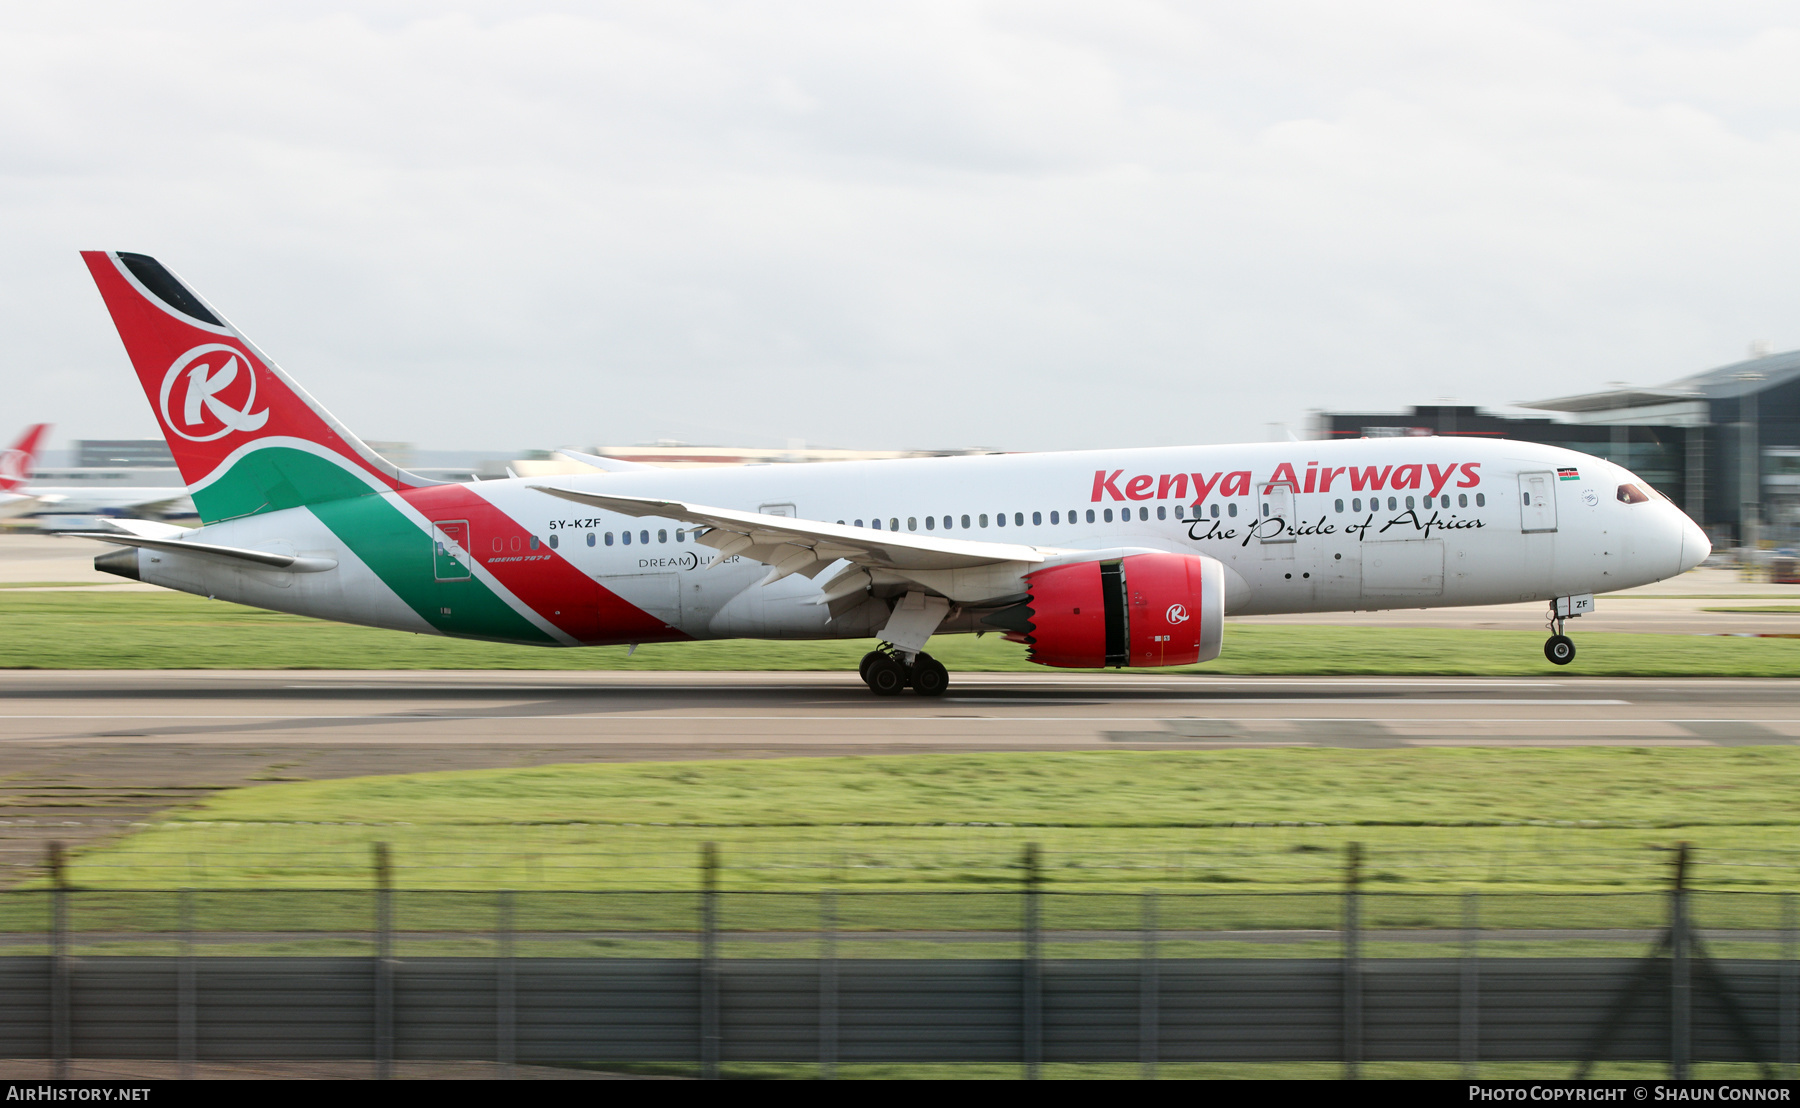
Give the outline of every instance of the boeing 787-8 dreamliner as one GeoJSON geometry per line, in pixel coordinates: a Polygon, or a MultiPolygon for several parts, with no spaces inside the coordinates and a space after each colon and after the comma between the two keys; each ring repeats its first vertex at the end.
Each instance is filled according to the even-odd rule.
{"type": "Polygon", "coordinates": [[[1630,471],[1584,453],[1505,440],[1445,437],[1053,452],[672,471],[584,457],[605,473],[444,484],[405,472],[379,457],[162,264],[140,253],[83,253],[204,524],[190,531],[132,520],[87,536],[124,547],[95,559],[103,571],[256,607],[405,631],[559,647],[725,638],[878,638],[860,673],[875,694],[942,694],[949,674],[925,649],[933,635],[993,631],[1025,646],[1031,661],[1051,667],[1181,666],[1218,657],[1225,616],[1550,601],[1555,627],[1545,654],[1560,665],[1575,657],[1561,620],[1591,609],[1594,594],[1655,582],[1692,568],[1711,552],[1706,535],[1678,508],[1630,471]]]}

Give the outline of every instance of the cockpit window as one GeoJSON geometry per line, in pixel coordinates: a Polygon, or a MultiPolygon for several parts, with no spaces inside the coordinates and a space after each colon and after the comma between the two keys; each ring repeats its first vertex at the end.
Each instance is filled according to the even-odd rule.
{"type": "Polygon", "coordinates": [[[1623,503],[1632,504],[1648,502],[1650,498],[1639,488],[1635,484],[1625,483],[1617,487],[1617,499],[1623,503]]]}

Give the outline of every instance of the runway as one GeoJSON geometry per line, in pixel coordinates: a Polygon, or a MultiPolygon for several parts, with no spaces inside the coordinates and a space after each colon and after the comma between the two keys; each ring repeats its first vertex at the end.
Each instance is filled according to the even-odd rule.
{"type": "Polygon", "coordinates": [[[967,751],[1210,749],[1299,746],[1393,749],[1420,746],[1793,745],[1800,740],[1800,682],[1760,680],[1169,677],[1042,674],[958,675],[944,699],[875,698],[850,674],[243,671],[0,672],[0,808],[0,864],[17,874],[52,837],[77,842],[120,831],[153,813],[220,789],[267,781],[567,762],[967,751]]]}

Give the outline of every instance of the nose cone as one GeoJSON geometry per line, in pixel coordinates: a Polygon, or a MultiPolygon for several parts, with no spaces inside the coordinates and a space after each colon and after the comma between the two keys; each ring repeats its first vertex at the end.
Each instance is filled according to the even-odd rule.
{"type": "Polygon", "coordinates": [[[1702,530],[1690,519],[1683,515],[1682,520],[1682,544],[1678,572],[1685,572],[1697,566],[1709,556],[1712,550],[1710,541],[1702,530]]]}

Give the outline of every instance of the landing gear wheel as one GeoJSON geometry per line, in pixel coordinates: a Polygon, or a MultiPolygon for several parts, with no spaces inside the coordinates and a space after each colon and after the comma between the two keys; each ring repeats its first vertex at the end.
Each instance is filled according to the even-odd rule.
{"type": "Polygon", "coordinates": [[[948,678],[947,668],[927,654],[921,653],[917,657],[912,668],[911,683],[916,694],[931,697],[940,696],[947,690],[948,678]]]}
{"type": "Polygon", "coordinates": [[[871,691],[879,696],[896,696],[905,689],[909,683],[906,669],[899,661],[888,655],[882,654],[875,659],[869,662],[866,671],[866,681],[871,691]]]}
{"type": "Polygon", "coordinates": [[[869,681],[869,673],[871,665],[878,659],[889,657],[886,653],[880,650],[872,650],[863,656],[859,664],[859,675],[866,685],[869,681]]]}
{"type": "Polygon", "coordinates": [[[1560,634],[1555,634],[1548,639],[1544,648],[1546,658],[1551,662],[1558,665],[1568,665],[1574,660],[1576,653],[1575,644],[1567,636],[1560,634]]]}

